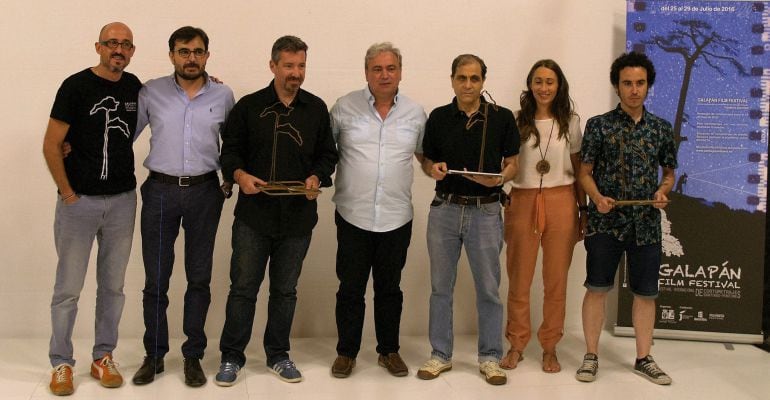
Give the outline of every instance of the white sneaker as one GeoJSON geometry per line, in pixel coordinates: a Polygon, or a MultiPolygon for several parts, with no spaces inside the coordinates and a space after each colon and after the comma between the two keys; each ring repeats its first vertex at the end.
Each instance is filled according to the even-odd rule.
{"type": "Polygon", "coordinates": [[[507,377],[505,373],[501,368],[498,362],[494,361],[487,361],[480,363],[479,369],[481,373],[485,376],[486,382],[493,385],[504,385],[507,381],[507,377]]]}
{"type": "Polygon", "coordinates": [[[421,379],[428,380],[434,379],[438,377],[442,372],[451,370],[452,366],[451,361],[443,361],[435,358],[431,358],[418,370],[417,377],[421,379]]]}

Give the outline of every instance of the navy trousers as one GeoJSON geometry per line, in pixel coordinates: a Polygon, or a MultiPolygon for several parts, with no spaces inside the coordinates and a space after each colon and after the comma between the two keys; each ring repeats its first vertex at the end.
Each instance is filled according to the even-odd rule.
{"type": "Polygon", "coordinates": [[[169,351],[167,309],[169,302],[167,294],[174,261],[174,244],[179,233],[180,226],[184,229],[185,239],[184,256],[187,287],[184,299],[183,333],[188,337],[181,347],[184,358],[202,359],[207,343],[204,327],[210,301],[210,283],[216,234],[225,196],[220,190],[218,179],[213,179],[196,185],[184,187],[148,179],[141,187],[142,200],[141,221],[142,249],[146,278],[143,293],[143,313],[145,326],[144,343],[146,354],[151,357],[162,357],[169,351]]]}

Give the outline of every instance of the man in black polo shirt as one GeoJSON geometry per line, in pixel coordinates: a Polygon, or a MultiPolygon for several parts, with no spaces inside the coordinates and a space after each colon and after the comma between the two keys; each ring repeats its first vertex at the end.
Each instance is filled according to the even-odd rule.
{"type": "Polygon", "coordinates": [[[240,187],[232,233],[231,285],[227,303],[225,324],[220,342],[222,362],[214,381],[221,386],[233,385],[246,360],[244,352],[251,335],[257,292],[264,277],[269,258],[270,292],[264,342],[268,368],[286,382],[299,382],[303,377],[289,357],[289,338],[296,301],[296,287],[302,264],[310,243],[312,230],[317,221],[316,188],[331,185],[331,176],[338,158],[331,130],[327,106],[321,99],[299,88],[304,81],[307,45],[296,36],[283,36],[273,44],[270,67],[275,77],[268,87],[239,99],[232,110],[223,133],[221,160],[223,176],[232,178],[240,187]],[[267,184],[278,181],[300,181],[308,191],[306,195],[271,196],[262,190],[267,184]]]}
{"type": "Polygon", "coordinates": [[[479,329],[478,359],[479,369],[489,384],[498,385],[506,383],[507,377],[498,364],[502,356],[502,337],[501,332],[503,307],[499,297],[500,269],[499,256],[503,243],[503,228],[500,203],[501,187],[505,181],[512,179],[516,173],[519,135],[511,110],[487,102],[481,94],[486,76],[486,67],[482,59],[474,55],[464,54],[455,58],[452,64],[451,82],[456,96],[450,104],[433,110],[427,120],[423,144],[424,158],[422,165],[424,172],[436,180],[436,196],[431,204],[427,227],[428,251],[430,256],[432,293],[430,299],[429,336],[433,351],[430,358],[417,373],[420,379],[434,379],[442,372],[451,369],[453,340],[452,323],[452,307],[454,287],[461,248],[465,247],[475,284],[479,329]],[[500,174],[492,176],[448,174],[449,170],[461,170],[500,174]]]}

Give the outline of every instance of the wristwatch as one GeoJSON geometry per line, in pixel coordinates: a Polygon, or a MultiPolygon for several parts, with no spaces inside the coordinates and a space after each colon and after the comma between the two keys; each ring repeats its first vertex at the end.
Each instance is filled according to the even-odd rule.
{"type": "Polygon", "coordinates": [[[227,182],[225,182],[221,185],[221,189],[224,196],[227,199],[231,198],[232,194],[232,184],[227,182]]]}

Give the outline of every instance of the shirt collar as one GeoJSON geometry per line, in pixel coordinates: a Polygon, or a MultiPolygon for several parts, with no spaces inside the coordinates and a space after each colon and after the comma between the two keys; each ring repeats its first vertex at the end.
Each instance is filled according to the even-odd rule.
{"type": "MultiPolygon", "coordinates": [[[[375,101],[375,97],[374,96],[371,92],[371,90],[368,84],[367,85],[365,89],[365,93],[367,100],[371,106],[373,106],[375,101]]],[[[393,100],[394,107],[398,102],[399,100],[399,92],[398,90],[393,100]]]]}
{"type": "MultiPolygon", "coordinates": [[[[615,115],[620,118],[625,119],[633,123],[635,123],[632,117],[626,112],[622,108],[620,103],[618,103],[614,111],[615,115]]],[[[644,105],[643,110],[639,124],[647,123],[645,122],[650,114],[644,105]]]]}
{"type": "MultiPolygon", "coordinates": [[[[204,83],[200,90],[196,94],[196,96],[200,95],[208,91],[211,85],[211,80],[208,73],[204,72],[203,75],[204,79],[204,83]]],[[[186,94],[184,90],[177,81],[175,72],[170,75],[170,78],[175,88],[181,93],[186,94]]]]}
{"type": "MultiPolygon", "coordinates": [[[[452,114],[457,116],[461,116],[467,118],[467,116],[465,112],[459,109],[456,96],[455,98],[454,96],[451,104],[452,114]]],[[[488,103],[484,96],[480,96],[480,105],[478,110],[471,116],[478,119],[484,119],[484,114],[482,111],[484,103],[488,103]]]]}
{"type": "MultiPolygon", "coordinates": [[[[299,88],[298,92],[291,104],[302,103],[306,103],[304,104],[310,103],[310,99],[308,94],[301,88],[299,88]]],[[[280,100],[275,89],[275,83],[273,78],[270,83],[268,87],[270,88],[269,93],[271,102],[279,102],[280,100]]]]}

